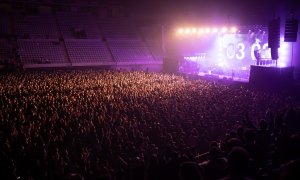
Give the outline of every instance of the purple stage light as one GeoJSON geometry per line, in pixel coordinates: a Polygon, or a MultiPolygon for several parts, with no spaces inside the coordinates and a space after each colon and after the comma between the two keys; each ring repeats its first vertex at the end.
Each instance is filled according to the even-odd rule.
{"type": "Polygon", "coordinates": [[[278,62],[277,66],[281,68],[286,67],[287,67],[287,64],[284,62],[278,62]]]}
{"type": "Polygon", "coordinates": [[[278,50],[279,55],[278,64],[279,67],[288,67],[290,65],[292,49],[291,44],[287,42],[284,42],[284,38],[282,36],[280,39],[280,48],[278,50]]]}

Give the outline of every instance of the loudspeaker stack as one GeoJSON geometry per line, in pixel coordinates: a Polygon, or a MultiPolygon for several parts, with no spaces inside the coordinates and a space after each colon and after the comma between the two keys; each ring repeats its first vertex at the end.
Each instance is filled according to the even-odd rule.
{"type": "Polygon", "coordinates": [[[268,33],[268,45],[270,49],[271,47],[271,56],[273,60],[277,60],[278,58],[278,49],[280,46],[280,19],[278,18],[276,19],[274,19],[269,22],[268,33]]]}
{"type": "Polygon", "coordinates": [[[268,33],[268,44],[269,48],[279,48],[280,46],[280,22],[279,18],[277,19],[272,20],[269,22],[268,33]]]}
{"type": "Polygon", "coordinates": [[[298,30],[299,20],[293,19],[289,19],[291,20],[286,20],[285,25],[284,41],[287,42],[296,42],[297,40],[297,36],[298,30]]]}

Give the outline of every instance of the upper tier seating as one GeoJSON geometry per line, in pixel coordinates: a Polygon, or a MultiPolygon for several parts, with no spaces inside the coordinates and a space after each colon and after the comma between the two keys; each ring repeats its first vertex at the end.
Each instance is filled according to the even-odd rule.
{"type": "Polygon", "coordinates": [[[143,34],[141,35],[145,38],[143,39],[150,40],[160,40],[162,35],[161,32],[161,28],[158,27],[160,26],[154,26],[148,27],[148,26],[146,27],[141,27],[139,28],[141,33],[143,34]]]}
{"type": "Polygon", "coordinates": [[[11,25],[9,19],[10,18],[6,15],[2,14],[0,14],[0,34],[10,34],[11,32],[11,25]]]}
{"type": "Polygon", "coordinates": [[[97,22],[96,18],[91,15],[91,14],[79,12],[60,12],[56,13],[62,34],[65,39],[94,39],[101,38],[100,34],[101,34],[97,24],[97,22]]]}
{"type": "Polygon", "coordinates": [[[54,39],[59,37],[59,35],[55,19],[53,15],[49,14],[42,14],[34,16],[22,15],[23,14],[18,14],[14,16],[14,23],[15,31],[19,38],[23,38],[26,39],[30,38],[41,39],[54,39]]]}
{"type": "Polygon", "coordinates": [[[140,38],[137,31],[135,26],[134,25],[129,19],[125,18],[108,18],[106,19],[102,19],[100,22],[100,24],[104,37],[111,39],[138,39],[140,38]]]}

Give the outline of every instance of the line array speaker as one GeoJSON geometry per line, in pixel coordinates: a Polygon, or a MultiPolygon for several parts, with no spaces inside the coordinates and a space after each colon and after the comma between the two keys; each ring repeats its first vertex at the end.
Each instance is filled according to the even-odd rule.
{"type": "Polygon", "coordinates": [[[272,19],[269,23],[268,32],[268,44],[269,48],[279,48],[280,46],[280,19],[278,18],[273,20],[272,19]]]}
{"type": "Polygon", "coordinates": [[[297,37],[298,31],[299,20],[293,19],[289,20],[286,20],[285,25],[284,41],[287,42],[295,42],[297,41],[297,37]]]}
{"type": "Polygon", "coordinates": [[[271,48],[271,56],[272,60],[278,60],[279,57],[278,52],[278,48],[271,48]]]}

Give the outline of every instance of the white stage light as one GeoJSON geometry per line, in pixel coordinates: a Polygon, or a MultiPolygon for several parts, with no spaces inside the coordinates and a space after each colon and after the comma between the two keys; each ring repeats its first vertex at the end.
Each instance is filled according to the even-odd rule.
{"type": "Polygon", "coordinates": [[[203,28],[199,28],[201,29],[198,29],[198,34],[203,34],[204,33],[204,29],[203,28]]]}
{"type": "Polygon", "coordinates": [[[178,31],[179,34],[183,34],[183,32],[184,32],[182,28],[179,28],[178,31]]]}
{"type": "Polygon", "coordinates": [[[237,28],[236,27],[232,27],[231,30],[232,33],[236,33],[237,32],[237,28]]]}
{"type": "Polygon", "coordinates": [[[222,28],[222,33],[223,33],[227,32],[227,28],[225,27],[222,28]]]}
{"type": "Polygon", "coordinates": [[[196,33],[197,31],[196,27],[195,29],[194,27],[192,30],[192,33],[196,33]]]}
{"type": "Polygon", "coordinates": [[[186,34],[190,34],[190,29],[188,28],[186,28],[185,31],[186,34]]]}

